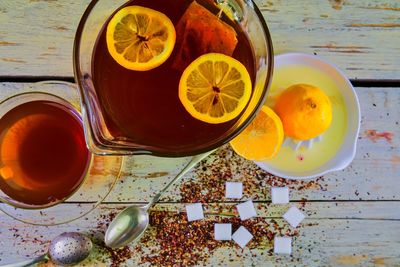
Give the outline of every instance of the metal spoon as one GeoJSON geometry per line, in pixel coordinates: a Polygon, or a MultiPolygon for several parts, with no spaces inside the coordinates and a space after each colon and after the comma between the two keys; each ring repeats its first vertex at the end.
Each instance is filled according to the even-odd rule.
{"type": "Polygon", "coordinates": [[[86,236],[80,233],[74,232],[65,232],[53,239],[50,244],[49,248],[48,253],[33,259],[13,264],[1,265],[1,267],[17,267],[30,266],[37,263],[49,260],[58,265],[73,265],[78,263],[82,261],[87,258],[91,251],[93,246],[91,240],[86,236]]]}
{"type": "Polygon", "coordinates": [[[149,223],[149,218],[148,209],[154,205],[165,191],[175,182],[181,178],[200,161],[215,151],[211,151],[198,155],[194,156],[181,172],[173,179],[157,194],[153,198],[146,206],[131,206],[125,209],[116,216],[107,229],[105,236],[105,243],[108,247],[115,248],[120,248],[135,240],[138,240],[148,227],[149,223]]]}

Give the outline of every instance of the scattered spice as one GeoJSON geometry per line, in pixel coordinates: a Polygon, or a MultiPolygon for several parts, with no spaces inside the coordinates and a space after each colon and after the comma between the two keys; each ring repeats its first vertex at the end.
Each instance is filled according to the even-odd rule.
{"type": "Polygon", "coordinates": [[[119,212],[121,210],[126,207],[121,207],[116,210],[114,210],[108,213],[104,213],[100,214],[100,219],[96,228],[90,231],[90,236],[95,248],[97,256],[95,258],[96,261],[103,261],[103,263],[108,263],[110,267],[115,267],[119,266],[127,260],[132,257],[132,252],[130,247],[128,246],[118,249],[113,249],[106,246],[104,242],[104,235],[107,228],[111,222],[119,212]]]}
{"type": "Polygon", "coordinates": [[[150,215],[150,228],[141,240],[139,245],[135,247],[135,252],[142,254],[141,259],[141,263],[149,263],[158,266],[192,266],[198,264],[207,260],[212,252],[217,248],[224,247],[231,247],[233,252],[239,248],[234,242],[224,241],[218,241],[214,240],[214,223],[232,223],[232,232],[236,231],[240,226],[244,226],[254,237],[249,243],[247,247],[251,249],[266,249],[266,253],[273,254],[272,241],[275,235],[298,236],[298,231],[289,229],[287,225],[284,226],[273,219],[258,218],[242,221],[237,217],[228,218],[216,217],[193,222],[188,222],[185,213],[174,213],[166,211],[153,211],[150,215]]]}
{"type": "MultiPolygon", "coordinates": [[[[236,231],[242,225],[251,232],[254,237],[245,248],[251,255],[255,255],[253,249],[262,250],[261,254],[273,255],[272,241],[275,235],[295,236],[299,235],[298,229],[293,229],[279,219],[258,217],[245,221],[241,221],[234,206],[220,205],[225,195],[225,181],[239,181],[243,183],[244,197],[256,200],[264,200],[269,192],[268,186],[287,186],[291,189],[298,191],[312,189],[326,190],[327,185],[323,183],[323,177],[308,181],[287,180],[270,174],[257,167],[254,163],[237,156],[228,145],[220,149],[212,156],[202,162],[195,170],[195,175],[181,184],[181,202],[191,203],[196,202],[208,203],[213,202],[217,203],[205,205],[206,219],[189,223],[186,218],[186,213],[174,211],[163,210],[151,211],[150,216],[150,227],[136,246],[125,247],[117,250],[106,247],[103,241],[105,232],[109,224],[124,206],[122,204],[118,209],[102,206],[97,226],[89,231],[97,252],[88,261],[93,263],[102,261],[109,266],[118,266],[132,260],[137,263],[145,263],[158,266],[190,266],[205,262],[217,248],[230,247],[232,257],[236,253],[239,257],[241,250],[234,242],[214,240],[214,223],[232,223],[232,232],[236,231]],[[227,208],[230,218],[222,217],[217,214],[227,214],[227,208]],[[206,212],[211,206],[214,216],[206,212]]],[[[8,230],[13,231],[15,239],[21,242],[32,242],[39,243],[42,251],[35,252],[42,255],[50,241],[44,240],[42,236],[30,236],[26,233],[21,236],[17,228],[8,230]]],[[[301,199],[299,208],[303,208],[307,200],[301,199]]],[[[269,205],[262,205],[265,209],[269,205]]]]}
{"type": "Polygon", "coordinates": [[[320,177],[312,180],[288,180],[271,174],[258,167],[254,162],[244,159],[236,154],[228,144],[200,163],[195,170],[196,175],[190,177],[180,185],[181,202],[200,202],[204,203],[209,202],[221,202],[225,196],[225,181],[239,181],[243,183],[243,197],[255,200],[264,200],[269,191],[268,186],[275,186],[280,187],[287,186],[292,190],[300,191],[304,190],[315,189],[326,191],[328,184],[323,184],[324,178],[320,177]]]}
{"type": "Polygon", "coordinates": [[[132,253],[130,247],[126,246],[122,248],[118,249],[112,249],[106,246],[103,240],[96,239],[92,238],[92,240],[97,249],[98,253],[102,255],[102,257],[106,256],[111,262],[109,266],[111,267],[115,267],[119,266],[127,260],[131,258],[132,257],[132,253]]]}
{"type": "Polygon", "coordinates": [[[8,231],[13,233],[13,246],[22,248],[18,250],[17,254],[22,255],[27,258],[32,258],[32,256],[38,256],[47,253],[47,249],[50,242],[50,240],[45,239],[44,236],[39,234],[37,229],[33,230],[30,230],[26,228],[21,228],[13,227],[8,229],[8,231]],[[37,249],[35,250],[30,249],[31,246],[37,249]]]}

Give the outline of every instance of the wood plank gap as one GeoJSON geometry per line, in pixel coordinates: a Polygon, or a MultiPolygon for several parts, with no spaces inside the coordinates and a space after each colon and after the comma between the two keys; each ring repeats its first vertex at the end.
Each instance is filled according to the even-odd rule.
{"type": "MultiPolygon", "coordinates": [[[[10,83],[31,83],[45,81],[49,80],[60,81],[75,83],[74,77],[66,76],[9,76],[0,76],[0,82],[5,83],[9,82],[10,83]]],[[[396,88],[400,87],[400,79],[381,79],[377,80],[371,79],[350,79],[350,81],[354,87],[382,87],[389,88],[391,87],[396,88]]]]}
{"type": "Polygon", "coordinates": [[[390,80],[384,79],[380,80],[366,79],[359,80],[357,79],[351,79],[350,81],[354,87],[388,87],[386,88],[394,87],[392,88],[400,87],[400,80],[390,80]]]}
{"type": "Polygon", "coordinates": [[[50,80],[55,81],[61,81],[75,83],[75,81],[74,77],[66,76],[17,76],[0,76],[0,82],[7,83],[32,83],[46,81],[50,80]]]}
{"type": "MultiPolygon", "coordinates": [[[[361,221],[396,221],[400,222],[400,219],[396,219],[378,218],[362,218],[344,217],[340,217],[342,218],[336,217],[313,217],[308,219],[315,220],[342,220],[361,221]]],[[[281,217],[262,217],[262,218],[281,219],[283,218],[281,217]]],[[[307,220],[307,216],[306,219],[304,220],[307,220]]]]}
{"type": "MultiPolygon", "coordinates": [[[[400,202],[400,200],[390,200],[386,199],[384,200],[291,200],[289,204],[292,203],[348,203],[374,203],[391,202],[396,203],[400,202]]],[[[146,202],[127,202],[105,201],[100,204],[107,205],[131,205],[136,204],[140,205],[148,203],[146,202]]],[[[207,202],[203,204],[233,204],[240,203],[246,200],[240,200],[238,201],[231,201],[211,202],[207,202]]],[[[167,201],[165,202],[161,201],[155,204],[191,204],[191,202],[179,202],[167,201]]],[[[64,204],[93,204],[96,202],[87,202],[73,201],[72,201],[62,203],[64,204]]],[[[253,203],[271,203],[271,201],[263,201],[253,200],[253,203]]]]}

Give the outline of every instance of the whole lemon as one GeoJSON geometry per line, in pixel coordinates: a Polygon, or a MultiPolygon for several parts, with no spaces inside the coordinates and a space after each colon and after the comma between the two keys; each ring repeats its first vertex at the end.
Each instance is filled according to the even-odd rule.
{"type": "Polygon", "coordinates": [[[285,135],[298,140],[306,140],[311,139],[321,134],[328,129],[332,121],[332,105],[329,98],[320,88],[306,84],[295,84],[283,91],[278,97],[274,109],[282,121],[285,135]]]}

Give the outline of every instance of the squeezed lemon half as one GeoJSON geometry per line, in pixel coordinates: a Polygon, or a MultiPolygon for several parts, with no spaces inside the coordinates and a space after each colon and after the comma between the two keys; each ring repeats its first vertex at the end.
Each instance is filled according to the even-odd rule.
{"type": "Polygon", "coordinates": [[[262,160],[274,157],[280,150],[284,137],[283,126],[281,120],[275,112],[270,108],[264,105],[253,121],[247,126],[245,130],[232,140],[230,144],[236,153],[245,158],[251,160],[262,160]]]}

